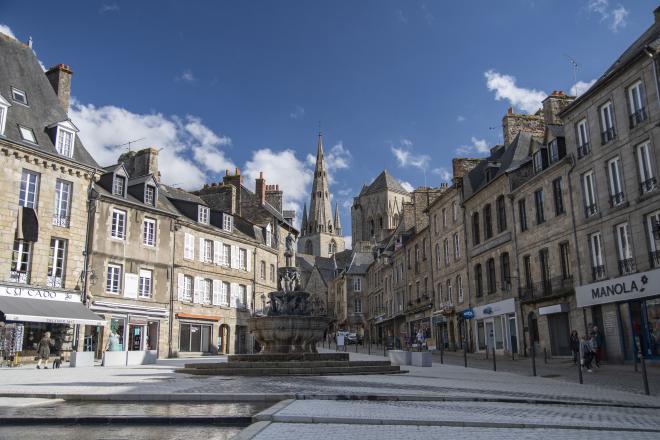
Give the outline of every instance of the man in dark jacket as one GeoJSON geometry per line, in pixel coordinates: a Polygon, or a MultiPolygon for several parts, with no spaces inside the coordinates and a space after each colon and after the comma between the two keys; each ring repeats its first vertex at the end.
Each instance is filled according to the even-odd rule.
{"type": "Polygon", "coordinates": [[[52,345],[52,342],[50,338],[50,332],[45,332],[42,337],[38,345],[38,358],[39,358],[36,369],[40,369],[43,361],[44,369],[48,369],[48,360],[50,356],[50,345],[52,345]]]}
{"type": "Polygon", "coordinates": [[[603,337],[601,332],[600,332],[598,327],[594,325],[591,334],[590,333],[591,339],[591,344],[594,352],[595,358],[596,367],[600,367],[600,362],[602,358],[603,337]]]}

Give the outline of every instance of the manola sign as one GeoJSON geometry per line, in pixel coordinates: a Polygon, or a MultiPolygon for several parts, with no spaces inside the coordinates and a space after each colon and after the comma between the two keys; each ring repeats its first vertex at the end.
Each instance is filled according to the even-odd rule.
{"type": "Polygon", "coordinates": [[[578,307],[584,307],[608,303],[626,301],[658,295],[660,295],[660,268],[652,271],[639,273],[635,274],[603,281],[582,286],[576,287],[576,301],[578,307]]]}

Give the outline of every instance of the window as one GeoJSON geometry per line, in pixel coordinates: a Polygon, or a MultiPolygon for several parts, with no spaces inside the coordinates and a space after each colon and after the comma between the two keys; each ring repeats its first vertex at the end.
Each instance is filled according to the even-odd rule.
{"type": "Polygon", "coordinates": [[[266,228],[266,232],[265,245],[271,247],[272,245],[272,237],[271,226],[269,223],[266,228]]]}
{"type": "Polygon", "coordinates": [[[206,305],[208,305],[212,304],[212,293],[213,283],[211,279],[203,279],[202,282],[202,303],[206,305]]]}
{"type": "Polygon", "coordinates": [[[473,245],[475,246],[479,244],[480,243],[480,239],[479,232],[480,234],[479,225],[479,215],[478,213],[474,213],[472,217],[472,225],[473,245]]]}
{"type": "Polygon", "coordinates": [[[67,228],[69,227],[70,205],[71,191],[72,183],[59,179],[57,179],[55,187],[55,200],[53,217],[52,222],[53,225],[67,228]]]}
{"type": "Polygon", "coordinates": [[[61,127],[57,127],[56,144],[56,149],[58,153],[69,158],[73,156],[75,133],[71,131],[65,129],[61,127]]]}
{"type": "Polygon", "coordinates": [[[51,238],[50,247],[50,251],[48,263],[48,270],[46,283],[48,287],[56,287],[60,288],[64,287],[64,281],[67,245],[67,240],[56,238],[51,238]]]}
{"type": "Polygon", "coordinates": [[[557,177],[559,178],[554,179],[552,183],[553,191],[553,195],[555,215],[559,215],[565,213],[565,209],[563,200],[562,185],[562,177],[557,177]]]}
{"type": "Polygon", "coordinates": [[[456,202],[454,200],[452,203],[452,215],[454,224],[457,220],[458,216],[458,207],[456,202]]]}
{"type": "Polygon", "coordinates": [[[239,256],[238,254],[239,260],[239,269],[246,271],[248,270],[247,255],[247,250],[245,249],[239,249],[239,256]]]}
{"type": "Polygon", "coordinates": [[[655,268],[660,267],[660,210],[646,216],[648,238],[649,238],[649,252],[651,266],[655,268]]]}
{"type": "Polygon", "coordinates": [[[610,160],[607,165],[609,181],[610,193],[610,198],[611,206],[617,206],[623,203],[624,199],[624,195],[621,176],[620,171],[620,158],[616,157],[610,160]]]}
{"type": "Polygon", "coordinates": [[[123,176],[115,175],[113,183],[113,189],[112,193],[115,195],[123,197],[124,195],[126,178],[123,176]]]}
{"type": "Polygon", "coordinates": [[[622,223],[615,227],[617,239],[617,247],[619,259],[619,271],[622,276],[634,272],[634,263],[628,225],[627,223],[622,223]]]}
{"type": "Polygon", "coordinates": [[[504,291],[510,291],[511,287],[511,278],[510,267],[509,254],[506,252],[500,256],[501,283],[502,289],[504,291]]]}
{"type": "Polygon", "coordinates": [[[125,237],[125,230],[126,222],[125,224],[126,215],[125,211],[118,210],[113,208],[111,231],[111,237],[123,240],[125,237]]]}
{"type": "Polygon", "coordinates": [[[445,239],[444,242],[444,258],[445,266],[449,266],[450,262],[450,257],[449,244],[448,239],[445,239]]]}
{"type": "Polygon", "coordinates": [[[264,280],[266,279],[266,263],[265,261],[261,261],[260,264],[260,278],[264,280]]]}
{"type": "Polygon", "coordinates": [[[544,198],[543,189],[540,189],[534,192],[536,211],[536,221],[537,225],[543,224],[545,220],[544,211],[544,198]]]}
{"type": "Polygon", "coordinates": [[[222,282],[221,292],[220,299],[220,304],[225,306],[229,306],[229,295],[231,287],[231,286],[229,282],[222,282]]]}
{"type": "Polygon", "coordinates": [[[641,81],[638,81],[628,88],[628,95],[630,116],[630,126],[632,129],[647,119],[647,114],[645,110],[645,99],[643,86],[641,81]]]}
{"type": "Polygon", "coordinates": [[[541,249],[539,252],[539,263],[542,285],[542,289],[543,287],[545,293],[548,293],[549,273],[549,255],[548,249],[541,249]]]}
{"type": "Polygon", "coordinates": [[[188,233],[185,233],[184,238],[184,259],[190,260],[194,259],[194,242],[195,240],[193,235],[188,233]]]}
{"type": "Polygon", "coordinates": [[[27,96],[25,92],[19,89],[12,87],[11,88],[12,96],[12,100],[16,102],[27,106],[28,104],[27,96]]]}
{"type": "Polygon", "coordinates": [[[587,119],[582,119],[577,123],[576,128],[578,144],[577,154],[579,159],[589,154],[590,151],[589,140],[587,123],[587,119]]]}
{"type": "Polygon", "coordinates": [[[156,226],[156,220],[149,218],[145,218],[143,224],[143,244],[149,246],[155,246],[156,226]]]}
{"type": "Polygon", "coordinates": [[[434,231],[437,236],[439,232],[438,218],[437,214],[434,214],[434,231]]]}
{"type": "MultiPolygon", "coordinates": [[[[233,218],[232,216],[227,214],[223,214],[223,230],[227,231],[228,232],[232,232],[233,226],[233,218]]],[[[267,245],[271,245],[268,242],[268,238],[267,241],[267,245]]],[[[267,238],[268,236],[268,230],[267,232],[267,238]]]]}
{"type": "Polygon", "coordinates": [[[590,249],[592,264],[592,275],[594,280],[599,280],[605,278],[605,272],[604,257],[602,248],[601,235],[600,233],[595,233],[589,236],[590,245],[590,249]]]}
{"type": "Polygon", "coordinates": [[[107,268],[106,287],[106,292],[116,294],[120,293],[121,287],[122,267],[119,265],[109,264],[107,268]]]}
{"type": "Polygon", "coordinates": [[[422,243],[422,259],[426,261],[427,238],[423,238],[422,243]]]}
{"type": "Polygon", "coordinates": [[[12,255],[12,263],[10,273],[10,279],[12,282],[25,284],[29,283],[30,275],[31,258],[32,248],[32,243],[21,240],[15,240],[12,255]]]}
{"type": "Polygon", "coordinates": [[[353,280],[353,290],[357,292],[360,292],[362,289],[362,279],[359,277],[354,277],[353,280]]]}
{"type": "Polygon", "coordinates": [[[22,139],[31,143],[35,144],[37,143],[36,138],[32,129],[21,125],[19,125],[18,127],[21,135],[22,139]]]}
{"type": "Polygon", "coordinates": [[[199,205],[198,208],[198,221],[199,223],[208,224],[209,222],[209,209],[208,207],[199,205]]]}
{"type": "Polygon", "coordinates": [[[448,305],[453,305],[453,290],[452,286],[451,279],[448,279],[446,282],[447,296],[447,302],[450,304],[448,305]]]}
{"type": "Polygon", "coordinates": [[[569,246],[569,242],[564,242],[559,245],[560,254],[561,272],[563,280],[571,278],[570,263],[569,246]]]}
{"type": "Polygon", "coordinates": [[[354,301],[354,309],[355,313],[362,313],[362,302],[360,298],[355,298],[354,301]]]}
{"type": "Polygon", "coordinates": [[[534,172],[537,173],[541,172],[544,168],[544,159],[543,155],[544,153],[544,149],[539,149],[538,151],[534,152],[532,157],[533,161],[534,172]]]}
{"type": "Polygon", "coordinates": [[[222,260],[222,264],[225,266],[229,266],[231,262],[231,245],[229,245],[225,244],[224,246],[223,244],[222,260]]]}
{"type": "Polygon", "coordinates": [[[156,191],[155,187],[150,185],[145,185],[144,203],[148,205],[155,206],[155,197],[156,191]]]}
{"type": "Polygon", "coordinates": [[[238,300],[239,304],[237,306],[240,308],[246,308],[248,303],[247,292],[247,287],[244,285],[239,285],[238,288],[238,300]]]}
{"type": "Polygon", "coordinates": [[[654,190],[656,187],[656,179],[654,176],[650,150],[650,143],[647,141],[641,144],[636,147],[639,172],[641,192],[642,194],[654,190]]]}
{"type": "Polygon", "coordinates": [[[441,259],[440,244],[438,243],[436,243],[435,248],[436,264],[436,268],[439,269],[441,264],[441,259]]]}
{"type": "Polygon", "coordinates": [[[605,144],[613,140],[616,136],[614,125],[614,121],[613,108],[612,103],[609,101],[600,107],[601,130],[602,128],[601,136],[602,144],[605,144]]]}
{"type": "Polygon", "coordinates": [[[496,199],[497,221],[497,228],[499,234],[507,229],[506,211],[505,204],[505,199],[503,195],[501,195],[496,199]]]}
{"type": "Polygon", "coordinates": [[[589,171],[584,174],[582,179],[584,195],[585,212],[587,217],[589,217],[597,213],[598,209],[597,208],[595,188],[595,183],[593,171],[589,171]]]}
{"type": "Polygon", "coordinates": [[[330,240],[332,241],[328,244],[328,251],[331,255],[335,253],[336,251],[336,243],[334,240],[330,240]]]}
{"type": "Polygon", "coordinates": [[[270,282],[275,281],[275,265],[271,264],[270,267],[270,282]]]}
{"type": "Polygon", "coordinates": [[[3,104],[3,100],[1,96],[0,97],[0,135],[3,135],[5,132],[6,123],[6,119],[8,108],[8,106],[4,105],[3,104]]]}
{"type": "Polygon", "coordinates": [[[184,275],[183,280],[182,298],[184,302],[185,301],[192,302],[193,298],[193,277],[188,275],[184,275]]]}
{"type": "Polygon", "coordinates": [[[442,218],[443,228],[446,228],[447,226],[447,219],[446,210],[444,207],[441,212],[442,212],[442,218]]]}
{"type": "Polygon", "coordinates": [[[475,286],[476,296],[479,297],[483,296],[483,290],[482,269],[481,264],[477,264],[474,268],[475,278],[475,286]]]}
{"type": "Polygon", "coordinates": [[[523,257],[523,262],[525,286],[526,288],[531,289],[533,284],[531,268],[531,256],[527,255],[523,257]]]}
{"type": "Polygon", "coordinates": [[[560,160],[562,158],[560,157],[559,144],[558,139],[553,139],[548,145],[549,157],[549,161],[551,164],[556,162],[560,160]]]}
{"type": "Polygon", "coordinates": [[[484,239],[486,240],[492,237],[493,234],[492,223],[491,205],[487,204],[483,209],[484,234],[484,239]]]}
{"type": "Polygon", "coordinates": [[[139,274],[139,279],[138,290],[140,298],[151,298],[152,294],[152,270],[144,269],[140,269],[139,274]]]}
{"type": "Polygon", "coordinates": [[[527,230],[527,225],[526,208],[525,199],[520,199],[518,202],[519,214],[520,228],[521,232],[523,232],[527,230]]]}
{"type": "Polygon", "coordinates": [[[213,263],[213,241],[211,240],[205,239],[204,242],[204,262],[209,263],[213,263]]]}
{"type": "Polygon", "coordinates": [[[19,196],[19,206],[37,209],[40,174],[27,170],[23,170],[22,172],[19,196]]]}
{"type": "Polygon", "coordinates": [[[460,253],[460,238],[458,233],[454,233],[453,237],[454,251],[454,256],[455,260],[461,259],[460,258],[461,254],[460,253]]]}
{"type": "Polygon", "coordinates": [[[496,276],[494,258],[487,259],[487,279],[488,293],[490,294],[495,293],[497,289],[496,286],[496,276]]]}
{"type": "Polygon", "coordinates": [[[458,303],[462,303],[464,300],[464,294],[462,280],[461,274],[456,277],[456,284],[458,291],[458,303]]]}

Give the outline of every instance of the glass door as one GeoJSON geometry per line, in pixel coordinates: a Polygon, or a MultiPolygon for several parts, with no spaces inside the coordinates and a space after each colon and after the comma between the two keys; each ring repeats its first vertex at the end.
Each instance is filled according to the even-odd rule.
{"type": "Polygon", "coordinates": [[[650,356],[654,358],[660,357],[660,298],[645,301],[648,342],[650,356]]]}

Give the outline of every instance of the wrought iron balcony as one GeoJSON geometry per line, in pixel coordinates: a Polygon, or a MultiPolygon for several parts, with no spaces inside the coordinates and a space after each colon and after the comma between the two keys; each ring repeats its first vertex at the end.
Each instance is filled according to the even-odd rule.
{"type": "Polygon", "coordinates": [[[634,128],[635,127],[643,122],[648,119],[648,116],[646,111],[645,108],[641,108],[629,116],[630,128],[634,128]]]}
{"type": "Polygon", "coordinates": [[[620,275],[625,275],[633,273],[636,271],[636,266],[634,260],[635,259],[630,258],[628,259],[619,260],[618,263],[619,271],[620,275]]]}
{"type": "Polygon", "coordinates": [[[602,132],[601,135],[601,140],[603,145],[615,139],[616,135],[616,132],[614,127],[610,127],[602,132]]]}
{"type": "Polygon", "coordinates": [[[617,206],[623,203],[625,199],[625,196],[623,192],[619,192],[610,196],[610,203],[612,207],[617,206]]]}
{"type": "Polygon", "coordinates": [[[656,189],[657,187],[657,181],[655,177],[646,180],[640,183],[640,190],[641,194],[646,194],[644,193],[650,192],[656,189]]]}
{"type": "Polygon", "coordinates": [[[47,276],[46,285],[49,287],[54,287],[59,288],[63,287],[63,279],[62,277],[52,276],[47,276]]]}
{"type": "Polygon", "coordinates": [[[601,265],[597,266],[593,266],[592,269],[592,277],[594,281],[601,280],[605,278],[606,276],[606,270],[604,265],[601,265]]]}
{"type": "Polygon", "coordinates": [[[660,267],[660,251],[656,251],[649,252],[649,256],[650,262],[651,267],[656,268],[660,267]]]}
{"type": "Polygon", "coordinates": [[[596,214],[598,211],[597,205],[594,203],[595,204],[588,205],[585,207],[585,211],[586,217],[590,217],[596,214]]]}
{"type": "Polygon", "coordinates": [[[10,270],[10,281],[17,283],[25,284],[29,283],[29,275],[30,275],[29,271],[22,271],[10,270]]]}
{"type": "Polygon", "coordinates": [[[581,145],[577,147],[577,153],[578,159],[580,159],[586,156],[591,153],[590,145],[588,142],[581,145]]]}
{"type": "Polygon", "coordinates": [[[529,285],[520,288],[520,296],[521,300],[528,300],[546,297],[551,295],[568,293],[574,288],[572,276],[566,277],[560,276],[529,285]]]}
{"type": "Polygon", "coordinates": [[[70,224],[70,217],[68,216],[63,216],[55,214],[54,213],[52,220],[52,225],[61,227],[68,228],[70,224]]]}

